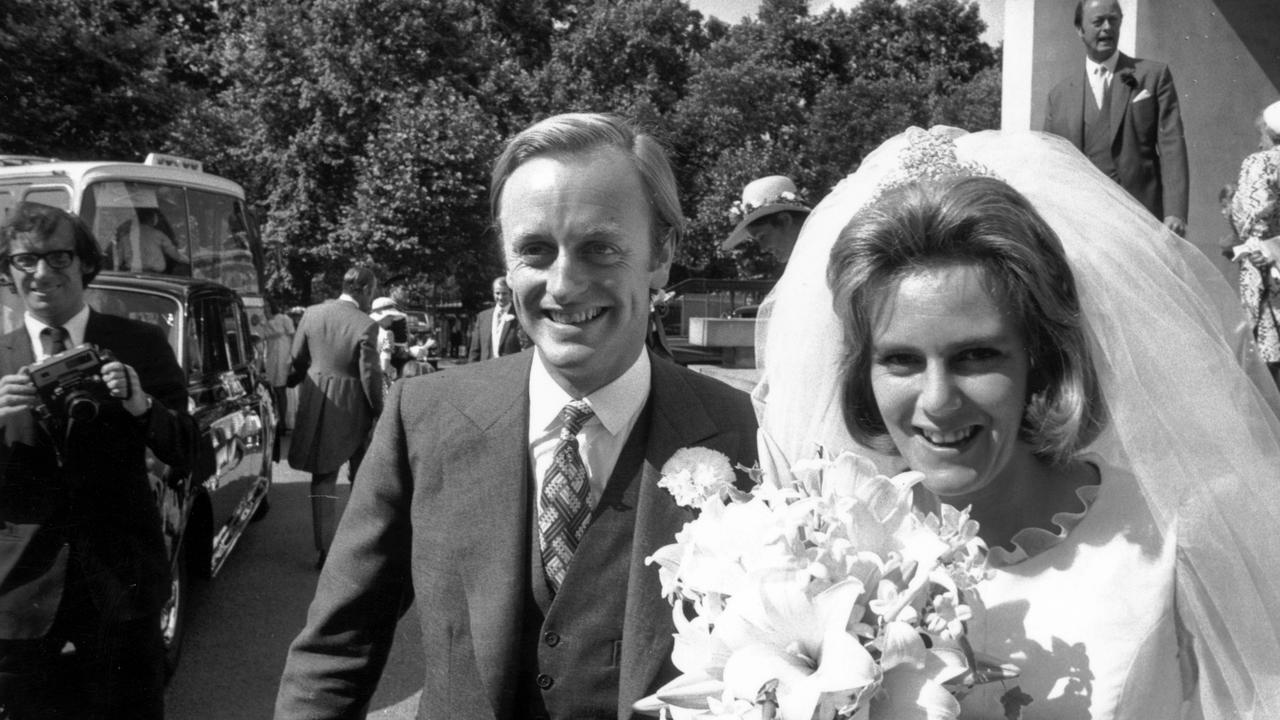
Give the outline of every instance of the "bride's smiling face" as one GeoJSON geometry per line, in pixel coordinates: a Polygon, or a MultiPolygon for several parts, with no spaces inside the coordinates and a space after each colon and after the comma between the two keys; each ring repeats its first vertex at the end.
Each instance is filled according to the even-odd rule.
{"type": "Polygon", "coordinates": [[[1035,461],[1029,447],[1018,440],[1027,394],[1029,363],[1022,331],[1015,319],[1001,309],[990,291],[984,271],[973,264],[956,264],[920,270],[902,279],[886,296],[872,333],[871,389],[890,436],[910,468],[925,473],[924,486],[944,499],[969,496],[988,487],[995,493],[1035,461]]]}

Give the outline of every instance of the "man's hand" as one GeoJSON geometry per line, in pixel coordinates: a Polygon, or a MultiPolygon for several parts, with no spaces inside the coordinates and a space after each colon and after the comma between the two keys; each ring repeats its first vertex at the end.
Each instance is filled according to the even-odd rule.
{"type": "Polygon", "coordinates": [[[1163,224],[1173,232],[1181,237],[1185,237],[1186,227],[1185,221],[1183,219],[1176,216],[1169,216],[1164,219],[1163,224]]]}
{"type": "Polygon", "coordinates": [[[27,411],[39,403],[34,385],[26,373],[19,373],[0,377],[0,420],[4,420],[21,412],[27,411]]]}
{"type": "Polygon", "coordinates": [[[120,398],[125,409],[134,417],[141,417],[148,409],[147,395],[143,390],[136,371],[130,366],[118,361],[114,361],[104,365],[102,369],[102,377],[112,397],[120,398]]]}

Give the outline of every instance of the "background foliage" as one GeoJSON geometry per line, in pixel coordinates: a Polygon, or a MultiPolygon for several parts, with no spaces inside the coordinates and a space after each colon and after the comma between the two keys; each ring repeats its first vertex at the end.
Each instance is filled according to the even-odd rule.
{"type": "Polygon", "coordinates": [[[769,276],[779,269],[750,244],[729,254],[717,248],[731,227],[726,211],[747,180],[767,174],[790,174],[812,201],[817,201],[873,147],[909,125],[953,124],[973,130],[997,126],[999,109],[999,50],[985,44],[976,3],[964,0],[864,0],[855,9],[810,14],[805,0],[764,0],[757,14],[733,25],[705,17],[679,0],[9,0],[0,5],[0,152],[78,159],[135,159],[154,149],[203,159],[208,169],[244,184],[270,244],[269,291],[286,304],[306,303],[332,293],[343,270],[353,262],[371,263],[418,302],[442,291],[477,306],[502,268],[487,214],[487,172],[504,139],[539,117],[566,111],[615,111],[637,118],[672,148],[690,231],[672,278],[769,276]]]}

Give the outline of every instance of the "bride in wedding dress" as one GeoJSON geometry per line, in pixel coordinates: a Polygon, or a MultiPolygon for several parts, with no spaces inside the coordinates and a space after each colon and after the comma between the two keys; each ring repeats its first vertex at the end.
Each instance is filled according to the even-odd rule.
{"type": "Polygon", "coordinates": [[[1280,396],[1246,341],[1244,322],[1230,286],[1197,249],[1174,236],[1067,143],[1043,133],[912,129],[886,142],[814,209],[781,281],[762,310],[756,343],[765,373],[755,393],[766,461],[785,466],[807,458],[849,450],[873,457],[885,473],[908,468],[925,473],[917,503],[969,506],[990,548],[991,577],[978,586],[967,634],[976,649],[1020,666],[1019,678],[981,685],[962,701],[963,718],[1280,717],[1280,421],[1280,396]]]}

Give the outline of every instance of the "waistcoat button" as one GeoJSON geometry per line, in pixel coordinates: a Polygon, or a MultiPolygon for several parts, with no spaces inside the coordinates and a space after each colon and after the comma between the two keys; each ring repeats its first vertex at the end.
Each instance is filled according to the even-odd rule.
{"type": "Polygon", "coordinates": [[[550,676],[546,674],[539,674],[536,679],[536,683],[539,688],[545,690],[550,689],[554,683],[554,679],[550,676]]]}
{"type": "Polygon", "coordinates": [[[558,645],[561,639],[557,633],[553,632],[546,632],[543,639],[547,646],[554,647],[558,645]]]}

